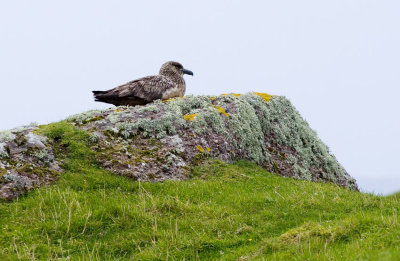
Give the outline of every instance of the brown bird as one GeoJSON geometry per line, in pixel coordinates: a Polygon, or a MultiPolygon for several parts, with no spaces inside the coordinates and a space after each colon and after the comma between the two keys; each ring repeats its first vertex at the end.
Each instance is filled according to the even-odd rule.
{"type": "Polygon", "coordinates": [[[133,106],[146,104],[158,99],[164,100],[176,97],[183,97],[186,89],[186,85],[182,74],[194,75],[192,71],[183,68],[181,64],[170,60],[162,65],[158,75],[144,77],[140,78],[106,91],[92,91],[94,95],[95,101],[109,103],[117,106],[122,105],[129,105],[133,106]]]}

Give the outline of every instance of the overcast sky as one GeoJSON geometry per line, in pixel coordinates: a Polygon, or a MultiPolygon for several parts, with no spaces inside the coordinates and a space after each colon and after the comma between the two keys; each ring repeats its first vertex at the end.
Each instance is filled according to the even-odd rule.
{"type": "Polygon", "coordinates": [[[218,94],[230,92],[242,93],[256,91],[287,96],[357,182],[363,191],[385,194],[400,190],[400,137],[400,90],[400,0],[352,0],[220,1],[179,1],[63,0],[29,0],[7,1],[0,1],[0,130],[8,129],[33,122],[42,124],[61,120],[72,114],[94,109],[109,108],[108,104],[94,103],[90,90],[106,90],[142,76],[157,74],[161,63],[175,59],[194,72],[194,77],[186,77],[187,94],[218,94]]]}

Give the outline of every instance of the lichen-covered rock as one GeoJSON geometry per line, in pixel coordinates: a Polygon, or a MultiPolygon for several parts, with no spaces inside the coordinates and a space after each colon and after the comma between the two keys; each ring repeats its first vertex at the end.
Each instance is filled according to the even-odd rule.
{"type": "MultiPolygon", "coordinates": [[[[314,181],[325,181],[332,182],[344,187],[357,190],[357,185],[335,158],[293,106],[285,97],[273,96],[263,93],[248,93],[243,95],[237,94],[225,94],[218,96],[191,96],[163,101],[156,101],[148,105],[131,107],[127,106],[114,107],[106,110],[94,110],[69,117],[65,120],[80,129],[88,132],[88,141],[99,165],[119,175],[137,180],[160,181],[167,179],[189,179],[191,166],[199,163],[209,156],[230,162],[240,159],[253,161],[272,172],[283,176],[314,181]]],[[[50,144],[46,138],[35,133],[35,127],[30,126],[0,133],[0,198],[12,198],[28,190],[53,180],[61,170],[50,144]]]]}
{"type": "Polygon", "coordinates": [[[80,128],[90,132],[96,143],[93,148],[101,165],[117,174],[143,180],[183,179],[188,177],[189,166],[207,157],[214,157],[229,162],[239,159],[245,159],[253,161],[273,172],[284,176],[315,181],[329,181],[348,188],[357,189],[355,181],[329,152],[328,147],[324,144],[292,105],[285,97],[273,96],[263,93],[248,93],[243,95],[237,94],[225,94],[217,97],[205,96],[188,96],[163,102],[157,101],[149,105],[132,107],[121,106],[102,111],[92,111],[70,117],[68,120],[80,128]]]}
{"type": "Polygon", "coordinates": [[[7,199],[12,199],[23,193],[40,185],[47,184],[55,179],[61,169],[55,159],[52,147],[47,142],[47,138],[33,133],[37,126],[22,127],[8,131],[0,132],[0,198],[7,199]]]}

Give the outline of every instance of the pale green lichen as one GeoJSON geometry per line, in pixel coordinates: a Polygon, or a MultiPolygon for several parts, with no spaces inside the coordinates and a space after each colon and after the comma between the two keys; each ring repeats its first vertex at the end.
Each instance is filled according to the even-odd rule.
{"type": "Polygon", "coordinates": [[[258,115],[264,134],[273,134],[279,143],[295,149],[298,161],[294,161],[293,157],[289,160],[291,164],[297,163],[296,169],[297,174],[301,175],[301,178],[310,179],[311,175],[309,167],[313,166],[325,170],[323,174],[325,179],[335,182],[338,176],[344,177],[346,174],[342,166],[339,165],[334,156],[330,154],[328,148],[318,137],[315,131],[310,128],[308,124],[300,115],[290,102],[284,97],[273,96],[266,106],[261,104],[257,99],[249,99],[253,106],[259,111],[258,115]]]}
{"type": "Polygon", "coordinates": [[[205,117],[206,117],[206,115],[202,110],[198,109],[194,111],[196,115],[196,116],[195,120],[194,120],[189,123],[188,123],[191,129],[197,134],[202,134],[206,132],[209,127],[205,117]]]}
{"type": "Polygon", "coordinates": [[[172,134],[172,135],[176,133],[176,129],[174,125],[174,121],[175,121],[177,117],[171,113],[167,111],[161,118],[157,119],[150,119],[146,118],[137,120],[133,122],[121,122],[116,124],[116,128],[117,128],[124,138],[129,138],[134,133],[133,130],[137,130],[142,131],[144,137],[161,138],[165,137],[168,134],[172,134]]]}
{"type": "Polygon", "coordinates": [[[0,142],[7,142],[13,140],[15,138],[15,134],[14,134],[9,130],[5,131],[0,132],[0,142]]]}
{"type": "MultiPolygon", "coordinates": [[[[223,117],[213,106],[212,101],[210,98],[212,96],[193,96],[189,95],[182,99],[172,102],[168,103],[168,106],[175,106],[175,110],[174,113],[186,115],[195,115],[195,117],[191,117],[187,124],[193,129],[196,134],[202,134],[209,130],[213,129],[216,133],[221,134],[226,134],[226,130],[225,123],[223,117]]],[[[166,109],[171,109],[167,107],[166,109]]]]}
{"type": "Polygon", "coordinates": [[[253,160],[258,163],[269,158],[269,154],[266,152],[263,132],[255,110],[246,100],[246,96],[241,96],[235,100],[236,113],[230,115],[231,129],[236,137],[237,142],[237,146],[241,149],[247,150],[248,156],[253,160]]]}
{"type": "Polygon", "coordinates": [[[75,122],[81,124],[89,121],[96,118],[96,116],[97,116],[106,111],[108,110],[91,110],[83,113],[77,114],[71,116],[66,119],[67,122],[75,122]]]}
{"type": "Polygon", "coordinates": [[[38,151],[37,150],[34,154],[35,157],[41,161],[47,161],[49,157],[48,151],[44,149],[38,151]]]}
{"type": "Polygon", "coordinates": [[[312,180],[312,175],[310,171],[304,168],[297,164],[295,164],[294,167],[294,171],[298,178],[303,179],[310,181],[312,180]]]}
{"type": "Polygon", "coordinates": [[[105,119],[113,124],[124,121],[124,118],[127,117],[129,118],[130,112],[130,110],[122,110],[127,107],[125,106],[121,106],[119,107],[111,112],[112,113],[109,113],[105,119]]]}
{"type": "Polygon", "coordinates": [[[185,96],[183,99],[179,99],[177,100],[172,102],[166,103],[166,109],[170,106],[178,106],[182,114],[190,114],[192,110],[199,109],[207,107],[211,105],[211,101],[209,97],[210,96],[199,96],[187,95],[189,96],[185,96]]]}
{"type": "Polygon", "coordinates": [[[95,133],[90,133],[88,137],[89,142],[91,143],[95,143],[99,141],[100,137],[97,133],[93,132],[95,133]]]}
{"type": "Polygon", "coordinates": [[[294,156],[290,154],[287,156],[287,162],[292,165],[296,164],[298,161],[298,159],[294,156]]]}
{"type": "Polygon", "coordinates": [[[0,143],[0,159],[4,158],[8,158],[9,156],[6,148],[6,144],[4,143],[0,143]]]}
{"type": "Polygon", "coordinates": [[[188,122],[189,125],[193,130],[196,134],[202,134],[209,130],[214,130],[218,134],[227,135],[227,132],[223,115],[222,115],[216,110],[212,106],[208,106],[200,109],[196,109],[192,111],[196,116],[192,121],[188,122]]]}
{"type": "Polygon", "coordinates": [[[226,117],[221,115],[219,112],[214,109],[210,107],[208,107],[206,111],[205,109],[204,115],[205,113],[204,117],[206,121],[210,122],[212,129],[218,134],[226,136],[228,135],[228,132],[226,128],[225,119],[226,117]]]}
{"type": "MultiPolygon", "coordinates": [[[[184,115],[191,114],[196,114],[196,108],[203,108],[211,105],[209,98],[204,96],[186,96],[185,98],[172,101],[165,103],[156,103],[160,106],[164,106],[164,114],[158,118],[154,119],[145,118],[141,119],[136,119],[132,122],[120,122],[116,123],[116,127],[121,135],[125,138],[127,138],[133,135],[138,131],[141,131],[144,137],[161,138],[165,137],[167,134],[174,135],[176,132],[176,126],[185,126],[186,122],[184,115]]],[[[205,128],[207,127],[207,122],[205,122],[204,117],[197,114],[194,120],[193,119],[194,126],[201,125],[205,128]]]]}
{"type": "Polygon", "coordinates": [[[137,110],[139,113],[152,112],[156,113],[160,111],[159,107],[155,105],[146,105],[148,106],[142,107],[137,110]]]}

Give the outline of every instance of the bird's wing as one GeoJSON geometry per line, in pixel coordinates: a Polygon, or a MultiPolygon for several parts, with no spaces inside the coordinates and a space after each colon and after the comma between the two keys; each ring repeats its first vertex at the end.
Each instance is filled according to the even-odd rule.
{"type": "Polygon", "coordinates": [[[167,77],[160,75],[154,76],[149,76],[138,79],[119,86],[111,90],[107,91],[107,96],[111,96],[121,98],[125,98],[134,97],[142,99],[150,102],[157,99],[161,99],[163,94],[166,90],[170,88],[174,88],[175,86],[174,82],[167,77]]]}

